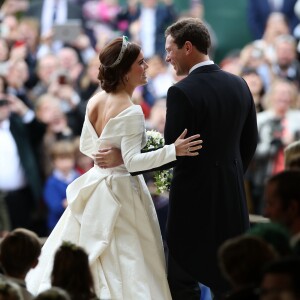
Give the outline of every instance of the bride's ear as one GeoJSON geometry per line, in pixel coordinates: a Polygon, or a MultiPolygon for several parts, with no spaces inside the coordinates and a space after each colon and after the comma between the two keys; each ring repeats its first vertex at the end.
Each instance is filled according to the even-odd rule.
{"type": "Polygon", "coordinates": [[[129,78],[128,74],[126,74],[122,77],[121,82],[123,85],[127,85],[129,80],[129,78]]]}

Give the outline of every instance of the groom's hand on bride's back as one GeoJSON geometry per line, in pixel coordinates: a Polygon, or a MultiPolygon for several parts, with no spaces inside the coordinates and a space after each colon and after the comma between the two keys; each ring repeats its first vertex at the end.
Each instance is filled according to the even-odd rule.
{"type": "Polygon", "coordinates": [[[108,148],[103,148],[98,150],[98,152],[93,154],[93,158],[95,165],[105,169],[107,168],[111,168],[119,166],[123,164],[123,159],[121,154],[121,150],[117,148],[110,147],[108,148]]]}

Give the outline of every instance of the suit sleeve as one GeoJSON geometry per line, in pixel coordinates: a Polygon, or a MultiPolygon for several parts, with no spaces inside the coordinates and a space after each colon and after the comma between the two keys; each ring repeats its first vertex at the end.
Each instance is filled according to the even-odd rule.
{"type": "Polygon", "coordinates": [[[166,121],[164,135],[166,144],[174,143],[179,136],[187,127],[188,130],[188,121],[191,109],[192,109],[190,102],[187,97],[182,90],[175,86],[169,88],[167,96],[167,106],[166,121]]]}

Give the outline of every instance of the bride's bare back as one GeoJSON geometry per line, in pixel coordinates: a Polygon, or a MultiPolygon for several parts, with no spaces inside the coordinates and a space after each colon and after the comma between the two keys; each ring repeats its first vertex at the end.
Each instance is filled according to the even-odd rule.
{"type": "Polygon", "coordinates": [[[90,121],[98,135],[100,136],[105,126],[110,119],[115,117],[125,109],[132,105],[132,103],[128,95],[124,93],[109,94],[103,91],[98,93],[91,98],[88,103],[88,116],[90,121]]]}

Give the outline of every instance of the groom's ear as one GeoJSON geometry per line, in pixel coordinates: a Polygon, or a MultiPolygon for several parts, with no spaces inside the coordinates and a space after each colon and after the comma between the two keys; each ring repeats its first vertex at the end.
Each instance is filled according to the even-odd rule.
{"type": "Polygon", "coordinates": [[[193,49],[193,47],[194,47],[190,41],[186,41],[183,47],[184,51],[185,49],[186,54],[190,54],[193,49]]]}

